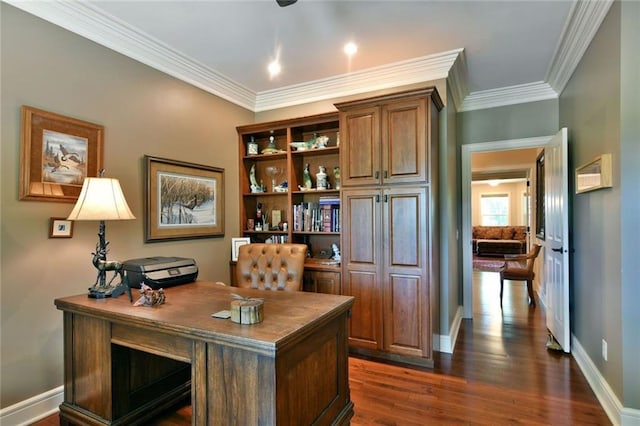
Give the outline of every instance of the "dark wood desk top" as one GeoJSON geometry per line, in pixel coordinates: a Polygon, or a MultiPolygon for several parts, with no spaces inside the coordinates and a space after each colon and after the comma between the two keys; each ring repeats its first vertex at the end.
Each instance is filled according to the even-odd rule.
{"type": "MultiPolygon", "coordinates": [[[[351,308],[354,298],[350,296],[346,296],[301,292],[265,291],[227,287],[212,282],[198,281],[194,283],[165,289],[166,300],[164,304],[152,307],[134,307],[125,294],[117,298],[93,299],[84,294],[56,299],[55,304],[59,310],[79,313],[105,319],[115,323],[141,327],[200,340],[215,341],[227,344],[234,344],[275,355],[275,353],[303,338],[311,331],[335,318],[351,308]],[[252,325],[243,325],[234,323],[229,319],[212,318],[211,314],[223,310],[230,310],[231,292],[246,297],[258,297],[264,299],[264,322],[252,325]]],[[[138,296],[137,291],[133,289],[134,302],[138,296]]]]}

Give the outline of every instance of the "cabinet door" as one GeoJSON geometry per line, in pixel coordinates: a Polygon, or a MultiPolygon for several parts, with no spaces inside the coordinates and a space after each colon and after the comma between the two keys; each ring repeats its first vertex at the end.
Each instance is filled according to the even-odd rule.
{"type": "Polygon", "coordinates": [[[405,355],[431,358],[431,341],[430,298],[428,243],[430,236],[428,227],[429,217],[427,187],[406,187],[383,190],[382,210],[384,264],[383,271],[383,289],[384,351],[405,355]]]}
{"type": "Polygon", "coordinates": [[[304,291],[339,295],[341,290],[340,285],[340,272],[326,271],[311,271],[305,270],[303,280],[303,285],[304,291]]]}
{"type": "Polygon", "coordinates": [[[381,303],[382,295],[380,283],[381,252],[380,217],[380,190],[343,190],[342,201],[343,227],[342,260],[343,274],[342,294],[356,297],[349,323],[349,338],[351,346],[376,350],[382,350],[382,318],[381,303]]]}
{"type": "Polygon", "coordinates": [[[340,113],[341,159],[341,183],[343,187],[349,186],[378,184],[380,180],[380,142],[379,138],[380,132],[379,107],[368,107],[340,113]]]}
{"type": "Polygon", "coordinates": [[[426,116],[427,109],[426,105],[427,99],[423,97],[403,101],[393,102],[383,105],[381,110],[382,120],[381,126],[382,150],[382,176],[384,184],[413,182],[418,183],[427,181],[428,152],[426,132],[427,121],[426,116]]]}

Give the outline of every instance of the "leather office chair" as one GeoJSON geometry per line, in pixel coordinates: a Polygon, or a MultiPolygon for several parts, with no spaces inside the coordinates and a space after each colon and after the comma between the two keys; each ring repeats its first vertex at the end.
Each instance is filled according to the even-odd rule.
{"type": "Polygon", "coordinates": [[[526,281],[527,285],[527,290],[529,298],[529,303],[532,307],[536,305],[533,290],[533,282],[535,274],[533,270],[535,261],[540,251],[541,247],[539,244],[534,244],[532,248],[527,254],[519,255],[505,255],[505,263],[500,272],[500,306],[502,307],[503,292],[504,280],[526,281]]]}
{"type": "Polygon", "coordinates": [[[247,288],[266,290],[300,291],[302,287],[304,264],[308,247],[304,244],[268,244],[254,243],[240,246],[236,268],[237,286],[247,288]]]}

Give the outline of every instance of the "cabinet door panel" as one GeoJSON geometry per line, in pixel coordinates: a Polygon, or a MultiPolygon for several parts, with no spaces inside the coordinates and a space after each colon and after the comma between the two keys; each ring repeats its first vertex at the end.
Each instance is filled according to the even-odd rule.
{"type": "Polygon", "coordinates": [[[426,121],[426,102],[424,98],[386,104],[382,109],[382,173],[384,183],[415,182],[426,182],[428,160],[427,156],[426,121]]]}
{"type": "Polygon", "coordinates": [[[431,353],[430,331],[431,325],[429,298],[428,249],[427,243],[430,237],[429,229],[428,191],[427,187],[404,187],[384,189],[384,196],[382,224],[386,224],[383,235],[383,271],[384,305],[383,309],[384,327],[384,346],[386,351],[406,355],[425,357],[430,357],[431,353]]]}
{"type": "Polygon", "coordinates": [[[342,264],[343,270],[342,277],[343,294],[355,296],[355,300],[350,321],[350,345],[370,349],[381,349],[382,324],[380,273],[381,236],[380,231],[380,190],[342,190],[342,205],[343,225],[342,264]]]}
{"type": "Polygon", "coordinates": [[[382,220],[385,225],[384,234],[384,249],[388,267],[409,268],[413,267],[421,271],[426,271],[427,253],[427,242],[430,237],[428,227],[429,213],[427,199],[427,187],[403,187],[402,188],[388,189],[384,190],[383,201],[384,212],[382,220]]]}
{"type": "Polygon", "coordinates": [[[423,356],[423,349],[425,345],[425,334],[423,316],[425,307],[423,293],[423,278],[419,276],[400,275],[392,274],[388,276],[388,282],[385,288],[385,312],[384,349],[387,351],[410,356],[423,356]]]}
{"type": "Polygon", "coordinates": [[[340,272],[325,271],[305,270],[303,278],[303,287],[304,291],[340,295],[340,272]]]}
{"type": "Polygon", "coordinates": [[[376,106],[351,112],[340,113],[340,127],[342,143],[341,150],[341,186],[347,186],[376,184],[380,182],[380,149],[379,110],[376,106]]]}
{"type": "Polygon", "coordinates": [[[378,262],[379,230],[379,216],[380,194],[379,190],[349,191],[344,190],[342,202],[343,216],[343,224],[342,233],[345,238],[345,244],[343,244],[343,261],[350,266],[358,263],[361,267],[366,265],[377,267],[378,262]]]}
{"type": "Polygon", "coordinates": [[[381,298],[378,283],[378,278],[376,273],[361,271],[351,271],[347,274],[344,284],[344,294],[353,296],[355,299],[349,324],[349,335],[350,345],[370,349],[382,349],[380,338],[382,331],[380,325],[380,311],[379,302],[381,298]]]}

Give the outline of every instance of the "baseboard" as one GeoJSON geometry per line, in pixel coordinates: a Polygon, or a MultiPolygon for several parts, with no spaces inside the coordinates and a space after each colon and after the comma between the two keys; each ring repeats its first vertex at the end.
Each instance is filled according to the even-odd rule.
{"type": "Polygon", "coordinates": [[[62,385],[58,387],[0,410],[0,424],[4,426],[19,426],[31,424],[43,418],[56,413],[60,404],[64,401],[64,389],[62,385]]]}
{"type": "Polygon", "coordinates": [[[627,408],[623,407],[621,403],[607,382],[601,374],[576,337],[572,334],[571,338],[572,342],[572,354],[578,365],[596,396],[614,426],[640,426],[640,410],[627,408]]]}
{"type": "Polygon", "coordinates": [[[449,353],[453,353],[459,330],[463,314],[463,307],[459,305],[450,328],[448,335],[439,335],[440,348],[439,349],[440,352],[449,353]]]}

